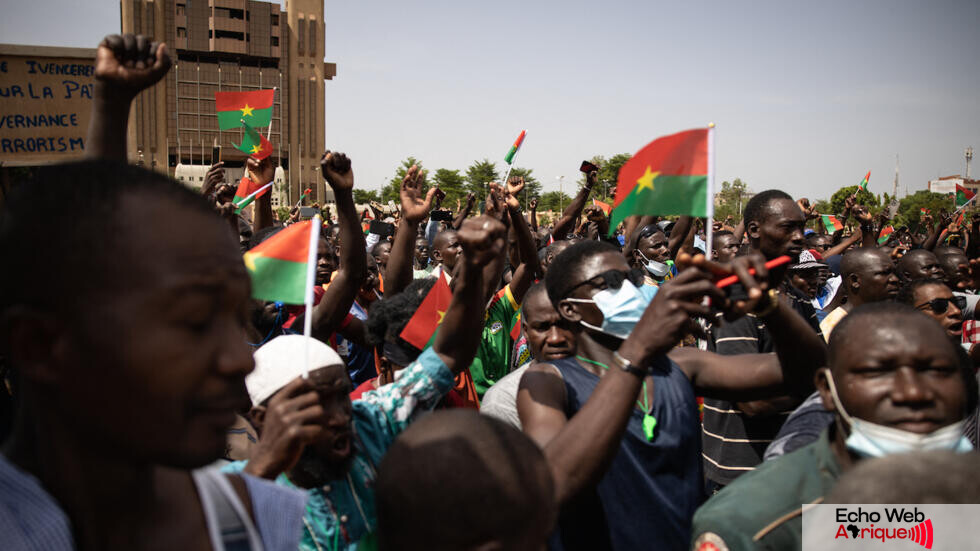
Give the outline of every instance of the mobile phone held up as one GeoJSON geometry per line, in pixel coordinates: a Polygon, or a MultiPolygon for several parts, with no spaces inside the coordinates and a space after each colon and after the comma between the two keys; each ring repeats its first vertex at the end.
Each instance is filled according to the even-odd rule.
{"type": "Polygon", "coordinates": [[[580,171],[587,174],[599,170],[599,167],[587,160],[583,160],[580,167],[580,171]]]}

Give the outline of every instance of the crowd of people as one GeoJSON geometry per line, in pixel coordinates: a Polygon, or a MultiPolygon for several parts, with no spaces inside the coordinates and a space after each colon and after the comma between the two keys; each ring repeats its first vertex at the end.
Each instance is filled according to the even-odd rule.
{"type": "MultiPolygon", "coordinates": [[[[488,184],[486,197],[471,197],[454,212],[443,209],[421,166],[412,167],[403,180],[392,234],[366,224],[353,199],[355,159],[327,150],[319,163],[335,202],[318,244],[310,338],[303,335],[304,307],[254,299],[242,255],[299,219],[278,220],[265,194],[244,218],[231,203],[235,190],[218,164],[197,193],[156,172],[125,164],[126,128],[131,100],[163,77],[171,65],[166,47],[142,36],[108,36],[98,47],[89,160],[40,168],[8,192],[1,213],[0,357],[5,385],[0,464],[0,547],[7,549],[252,549],[321,551],[343,549],[800,549],[802,504],[851,499],[955,503],[980,502],[977,453],[980,257],[980,215],[962,232],[943,219],[878,240],[884,223],[850,197],[838,219],[854,230],[807,229],[817,214],[807,200],[773,189],[752,196],[739,223],[681,217],[634,216],[610,233],[608,215],[587,202],[598,179],[594,171],[554,225],[544,225],[519,202],[523,179],[488,184]],[[452,297],[430,344],[420,349],[401,336],[413,315],[440,282],[448,282],[452,297]],[[903,493],[902,476],[911,471],[938,481],[933,492],[903,493]]],[[[273,180],[272,161],[248,159],[245,174],[259,186],[273,180]]]]}

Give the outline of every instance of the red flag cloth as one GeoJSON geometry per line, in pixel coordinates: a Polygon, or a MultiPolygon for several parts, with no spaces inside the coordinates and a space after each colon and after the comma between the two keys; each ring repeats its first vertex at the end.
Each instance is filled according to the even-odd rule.
{"type": "MultiPolygon", "coordinates": [[[[236,205],[253,193],[263,187],[246,176],[243,176],[240,181],[233,201],[236,205]]],[[[272,188],[269,188],[259,194],[254,198],[256,199],[266,194],[272,188]]]]}
{"type": "Polygon", "coordinates": [[[608,216],[612,210],[612,206],[607,203],[593,199],[593,205],[597,206],[603,211],[606,216],[608,216]]]}
{"type": "Polygon", "coordinates": [[[452,299],[452,293],[444,274],[440,273],[438,280],[426,296],[403,330],[400,335],[402,339],[419,349],[424,349],[441,323],[452,299]]]}

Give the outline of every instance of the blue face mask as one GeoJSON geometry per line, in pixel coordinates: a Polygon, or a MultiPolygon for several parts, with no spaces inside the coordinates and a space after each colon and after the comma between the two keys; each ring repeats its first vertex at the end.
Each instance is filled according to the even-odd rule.
{"type": "Polygon", "coordinates": [[[668,264],[653,260],[647,258],[641,251],[637,250],[637,251],[645,262],[645,268],[650,274],[657,278],[664,278],[670,271],[670,265],[668,264]]]}
{"type": "Polygon", "coordinates": [[[835,408],[850,428],[850,433],[845,442],[847,448],[857,454],[866,457],[881,457],[889,455],[919,451],[946,450],[962,453],[972,451],[973,447],[969,440],[963,435],[965,421],[960,421],[926,434],[914,433],[877,424],[864,420],[851,417],[844,409],[839,399],[833,377],[828,369],[826,375],[835,408]]]}
{"type": "Polygon", "coordinates": [[[594,303],[603,315],[601,328],[583,321],[579,321],[583,326],[624,340],[631,332],[652,299],[652,294],[643,293],[629,281],[625,280],[619,289],[605,289],[598,292],[590,299],[568,298],[569,302],[594,303]]]}

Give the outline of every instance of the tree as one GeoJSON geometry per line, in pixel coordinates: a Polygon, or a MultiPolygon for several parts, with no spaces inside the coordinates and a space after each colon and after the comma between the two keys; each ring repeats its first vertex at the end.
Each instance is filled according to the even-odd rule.
{"type": "Polygon", "coordinates": [[[922,207],[928,209],[930,213],[937,221],[941,211],[951,212],[955,211],[954,202],[948,195],[923,190],[919,190],[913,195],[907,196],[900,201],[897,215],[892,222],[895,227],[906,225],[911,227],[920,223],[922,207]]]}
{"type": "Polygon", "coordinates": [[[485,158],[484,160],[475,162],[467,169],[465,177],[465,188],[467,192],[472,192],[476,195],[478,202],[485,199],[488,191],[487,184],[490,182],[496,182],[500,183],[501,176],[497,171],[494,163],[485,158]]]}
{"type": "Polygon", "coordinates": [[[563,209],[570,203],[571,199],[567,194],[557,191],[552,191],[544,193],[540,196],[537,210],[538,212],[549,211],[555,211],[559,217],[563,209]]]}
{"type": "Polygon", "coordinates": [[[721,188],[716,195],[716,203],[714,215],[715,219],[723,221],[730,215],[736,224],[741,221],[743,212],[747,198],[751,193],[746,184],[739,178],[735,178],[732,182],[724,181],[721,188]]]}
{"type": "Polygon", "coordinates": [[[397,205],[400,205],[400,186],[409,169],[414,165],[421,164],[415,158],[410,156],[401,163],[392,179],[381,189],[381,197],[383,204],[392,201],[397,205]]]}
{"type": "Polygon", "coordinates": [[[527,210],[528,206],[527,204],[530,199],[541,197],[541,185],[532,174],[533,170],[516,167],[512,169],[510,176],[512,177],[519,176],[524,178],[525,184],[524,190],[520,194],[519,200],[523,208],[527,210]]]}
{"type": "MultiPolygon", "coordinates": [[[[615,195],[616,185],[618,181],[618,175],[622,165],[630,159],[633,155],[626,153],[619,153],[607,159],[600,155],[592,157],[589,161],[593,164],[599,166],[597,188],[593,192],[596,198],[610,203],[615,195]]],[[[584,186],[586,181],[584,173],[581,172],[577,182],[580,187],[584,186]]]]}
{"type": "Polygon", "coordinates": [[[882,210],[883,206],[879,197],[855,185],[845,187],[838,190],[833,194],[830,200],[830,208],[831,212],[820,212],[823,214],[840,214],[844,209],[844,205],[847,197],[856,192],[856,203],[862,205],[867,208],[872,214],[876,214],[882,210]]]}
{"type": "Polygon", "coordinates": [[[465,204],[466,194],[466,183],[463,177],[458,170],[452,170],[440,168],[434,174],[428,183],[437,186],[447,195],[441,204],[446,208],[454,209],[456,204],[457,200],[465,204]]]}
{"type": "Polygon", "coordinates": [[[372,201],[380,202],[381,198],[379,190],[368,190],[357,188],[353,188],[353,197],[355,204],[366,204],[372,201]]]}

